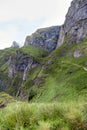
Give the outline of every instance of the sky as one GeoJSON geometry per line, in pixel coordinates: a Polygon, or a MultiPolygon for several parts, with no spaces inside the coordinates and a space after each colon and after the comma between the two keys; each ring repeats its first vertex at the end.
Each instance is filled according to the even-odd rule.
{"type": "Polygon", "coordinates": [[[66,13],[67,13],[69,7],[72,0],[0,0],[0,49],[6,48],[11,46],[13,41],[15,41],[19,43],[21,45],[23,45],[26,37],[27,35],[31,35],[34,32],[39,28],[41,28],[58,25],[62,25],[64,22],[66,13]]]}

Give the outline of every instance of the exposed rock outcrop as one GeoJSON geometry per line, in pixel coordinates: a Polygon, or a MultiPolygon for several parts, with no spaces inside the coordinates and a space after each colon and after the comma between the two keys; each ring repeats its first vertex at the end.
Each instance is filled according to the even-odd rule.
{"type": "Polygon", "coordinates": [[[27,75],[26,77],[28,71],[30,68],[34,68],[38,66],[39,63],[33,59],[33,57],[26,55],[28,54],[23,54],[23,53],[19,51],[15,52],[18,54],[16,57],[10,56],[8,62],[8,75],[11,79],[12,78],[18,73],[21,72],[25,73],[23,75],[23,80],[27,80],[26,79],[27,75]]]}
{"type": "Polygon", "coordinates": [[[18,47],[19,49],[19,43],[18,43],[15,41],[14,40],[11,47],[18,47]]]}
{"type": "Polygon", "coordinates": [[[28,64],[24,71],[23,77],[23,81],[26,81],[27,79],[28,72],[31,67],[33,63],[33,59],[29,60],[28,64]]]}
{"type": "Polygon", "coordinates": [[[8,75],[11,79],[12,78],[15,76],[16,72],[16,70],[14,60],[12,56],[10,56],[8,62],[8,75]]]}
{"type": "Polygon", "coordinates": [[[80,50],[75,50],[73,56],[76,58],[78,58],[82,56],[82,54],[80,50]]]}
{"type": "Polygon", "coordinates": [[[60,26],[52,26],[54,27],[42,28],[44,29],[39,29],[34,33],[30,36],[27,36],[25,42],[24,46],[25,44],[25,46],[28,45],[35,46],[36,47],[40,47],[47,51],[51,52],[52,51],[56,48],[57,42],[59,35],[60,30],[60,26]]]}
{"type": "Polygon", "coordinates": [[[64,24],[61,28],[60,35],[58,41],[57,47],[61,46],[63,43],[71,44],[75,43],[79,43],[84,40],[84,39],[87,35],[87,0],[73,0],[71,4],[71,7],[70,7],[68,12],[66,16],[66,19],[64,24]]]}

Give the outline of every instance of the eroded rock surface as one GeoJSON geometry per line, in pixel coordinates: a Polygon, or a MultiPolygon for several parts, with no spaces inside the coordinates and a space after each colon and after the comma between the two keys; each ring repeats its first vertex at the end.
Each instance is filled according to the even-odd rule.
{"type": "Polygon", "coordinates": [[[60,26],[52,26],[54,27],[42,28],[44,29],[39,29],[34,33],[30,36],[27,36],[25,41],[25,45],[29,45],[42,48],[43,49],[50,52],[54,50],[56,47],[59,35],[60,30],[60,26]]]}
{"type": "Polygon", "coordinates": [[[61,28],[60,35],[58,41],[57,47],[58,47],[64,43],[71,44],[75,43],[79,43],[84,40],[84,39],[87,35],[87,0],[73,0],[71,4],[71,7],[70,7],[66,16],[66,19],[64,24],[61,28]]]}

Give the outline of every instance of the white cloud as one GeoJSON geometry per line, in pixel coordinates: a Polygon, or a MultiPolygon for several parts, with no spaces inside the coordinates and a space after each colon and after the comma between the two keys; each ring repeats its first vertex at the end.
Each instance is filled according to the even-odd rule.
{"type": "Polygon", "coordinates": [[[6,47],[6,46],[9,47],[11,46],[12,42],[16,37],[18,33],[18,32],[17,28],[16,28],[12,26],[4,30],[0,30],[0,49],[2,49],[6,47]]]}
{"type": "Polygon", "coordinates": [[[57,18],[58,21],[56,22],[60,21],[60,20],[63,16],[63,19],[67,11],[67,9],[69,5],[71,0],[65,0],[67,1],[63,0],[0,0],[0,21],[12,20],[13,19],[18,18],[22,18],[22,19],[24,18],[30,20],[30,21],[43,18],[50,19],[50,17],[57,18]]]}
{"type": "Polygon", "coordinates": [[[39,20],[40,21],[42,20],[41,24],[34,27],[42,27],[55,25],[59,25],[63,24],[65,17],[66,14],[71,1],[72,0],[0,0],[0,24],[4,23],[6,24],[4,25],[8,27],[4,29],[3,30],[4,26],[0,30],[0,48],[2,47],[1,43],[3,43],[3,47],[4,46],[8,46],[10,42],[10,45],[12,41],[16,39],[18,40],[23,40],[24,39],[23,36],[25,36],[26,33],[28,33],[28,27],[29,29],[29,33],[33,31],[32,29],[36,30],[37,28],[34,29],[32,25],[30,23],[37,24],[39,20]],[[18,27],[21,22],[23,26],[23,20],[27,21],[27,25],[25,26],[24,33],[23,30],[24,26],[18,27]],[[8,25],[7,23],[11,21],[13,21],[13,25],[8,25]],[[18,23],[17,21],[15,24],[15,20],[21,21],[18,23]],[[18,35],[20,38],[18,39],[18,35]],[[29,23],[29,26],[28,24],[29,23]],[[6,45],[5,44],[6,42],[6,45]]]}

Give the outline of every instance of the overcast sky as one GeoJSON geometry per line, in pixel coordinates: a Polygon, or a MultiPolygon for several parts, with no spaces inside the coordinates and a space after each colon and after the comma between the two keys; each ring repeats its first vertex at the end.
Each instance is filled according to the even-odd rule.
{"type": "Polygon", "coordinates": [[[14,40],[20,43],[21,44],[23,44],[26,36],[29,35],[39,28],[47,27],[57,25],[62,25],[64,22],[66,13],[67,13],[69,7],[72,0],[0,0],[0,49],[11,46],[11,45],[14,40]]]}

